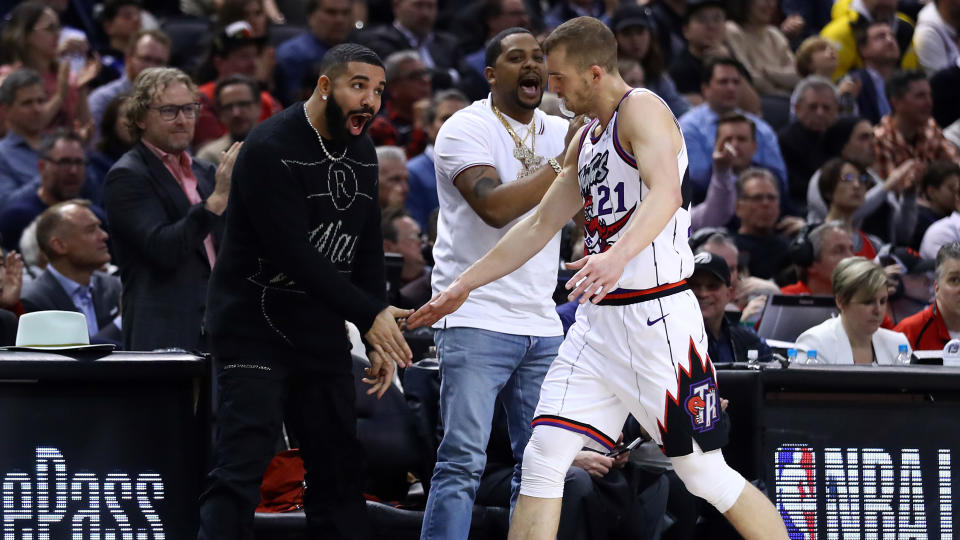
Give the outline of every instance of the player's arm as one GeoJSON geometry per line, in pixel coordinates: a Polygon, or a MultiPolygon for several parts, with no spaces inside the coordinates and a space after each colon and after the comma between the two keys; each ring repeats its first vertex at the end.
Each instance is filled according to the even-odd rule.
{"type": "Polygon", "coordinates": [[[613,288],[620,277],[627,262],[648,246],[665,227],[683,202],[677,160],[682,143],[682,136],[670,111],[654,96],[642,93],[630,97],[622,104],[620,113],[625,120],[618,123],[620,140],[627,142],[629,150],[636,159],[640,177],[649,189],[636,215],[617,242],[606,252],[585,257],[567,266],[579,270],[567,283],[567,288],[574,288],[569,296],[571,300],[579,298],[581,303],[591,300],[598,302],[613,288]]]}
{"type": "Polygon", "coordinates": [[[577,173],[578,136],[573,138],[567,149],[560,175],[551,183],[542,201],[531,214],[511,228],[507,233],[487,254],[461,274],[448,289],[437,295],[406,320],[409,328],[430,325],[459,308],[473,290],[513,272],[542,249],[582,206],[577,173]]]}

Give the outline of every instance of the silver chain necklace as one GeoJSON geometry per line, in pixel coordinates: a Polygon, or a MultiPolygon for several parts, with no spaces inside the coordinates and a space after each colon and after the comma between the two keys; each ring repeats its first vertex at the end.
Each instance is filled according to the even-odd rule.
{"type": "Polygon", "coordinates": [[[334,162],[339,162],[344,159],[348,149],[346,147],[340,157],[333,156],[325,147],[322,136],[312,122],[308,114],[306,101],[304,103],[303,108],[305,117],[308,124],[314,131],[320,143],[322,149],[327,158],[334,162]]]}

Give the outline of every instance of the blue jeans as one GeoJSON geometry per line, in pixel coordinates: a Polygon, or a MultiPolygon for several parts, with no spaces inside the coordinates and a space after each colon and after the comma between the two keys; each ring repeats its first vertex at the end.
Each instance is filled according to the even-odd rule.
{"type": "Polygon", "coordinates": [[[441,373],[440,412],[444,427],[444,436],[439,448],[423,522],[421,540],[434,539],[446,540],[467,539],[477,490],[486,462],[486,452],[496,400],[501,399],[505,406],[512,451],[517,463],[513,476],[511,504],[515,501],[519,491],[522,455],[531,434],[530,423],[539,399],[540,388],[549,366],[556,356],[562,336],[548,337],[520,336],[472,328],[457,327],[437,331],[435,335],[441,373]]]}

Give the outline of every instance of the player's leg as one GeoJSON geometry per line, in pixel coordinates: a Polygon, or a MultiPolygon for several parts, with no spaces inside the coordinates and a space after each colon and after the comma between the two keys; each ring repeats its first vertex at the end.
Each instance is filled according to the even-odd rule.
{"type": "Polygon", "coordinates": [[[585,442],[585,437],[572,431],[543,424],[534,429],[523,456],[523,475],[520,493],[512,517],[508,540],[551,540],[556,539],[560,517],[565,477],[575,456],[582,448],[585,442]]]}

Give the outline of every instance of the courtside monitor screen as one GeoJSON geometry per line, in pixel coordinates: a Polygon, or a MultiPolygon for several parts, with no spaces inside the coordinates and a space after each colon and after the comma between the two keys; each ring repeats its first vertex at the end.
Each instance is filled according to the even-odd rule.
{"type": "Polygon", "coordinates": [[[64,376],[14,377],[0,373],[0,473],[2,477],[2,538],[13,540],[177,540],[195,538],[197,506],[205,444],[203,421],[205,414],[201,390],[202,366],[194,375],[157,372],[151,375],[149,366],[125,366],[128,371],[141,367],[146,369],[144,377],[104,373],[106,378],[71,378],[72,366],[64,366],[64,376]]]}
{"type": "Polygon", "coordinates": [[[764,434],[763,448],[769,491],[788,528],[791,539],[927,539],[946,540],[960,537],[960,513],[957,506],[960,451],[960,391],[952,394],[907,393],[903,394],[800,394],[767,401],[763,412],[764,434]]]}

